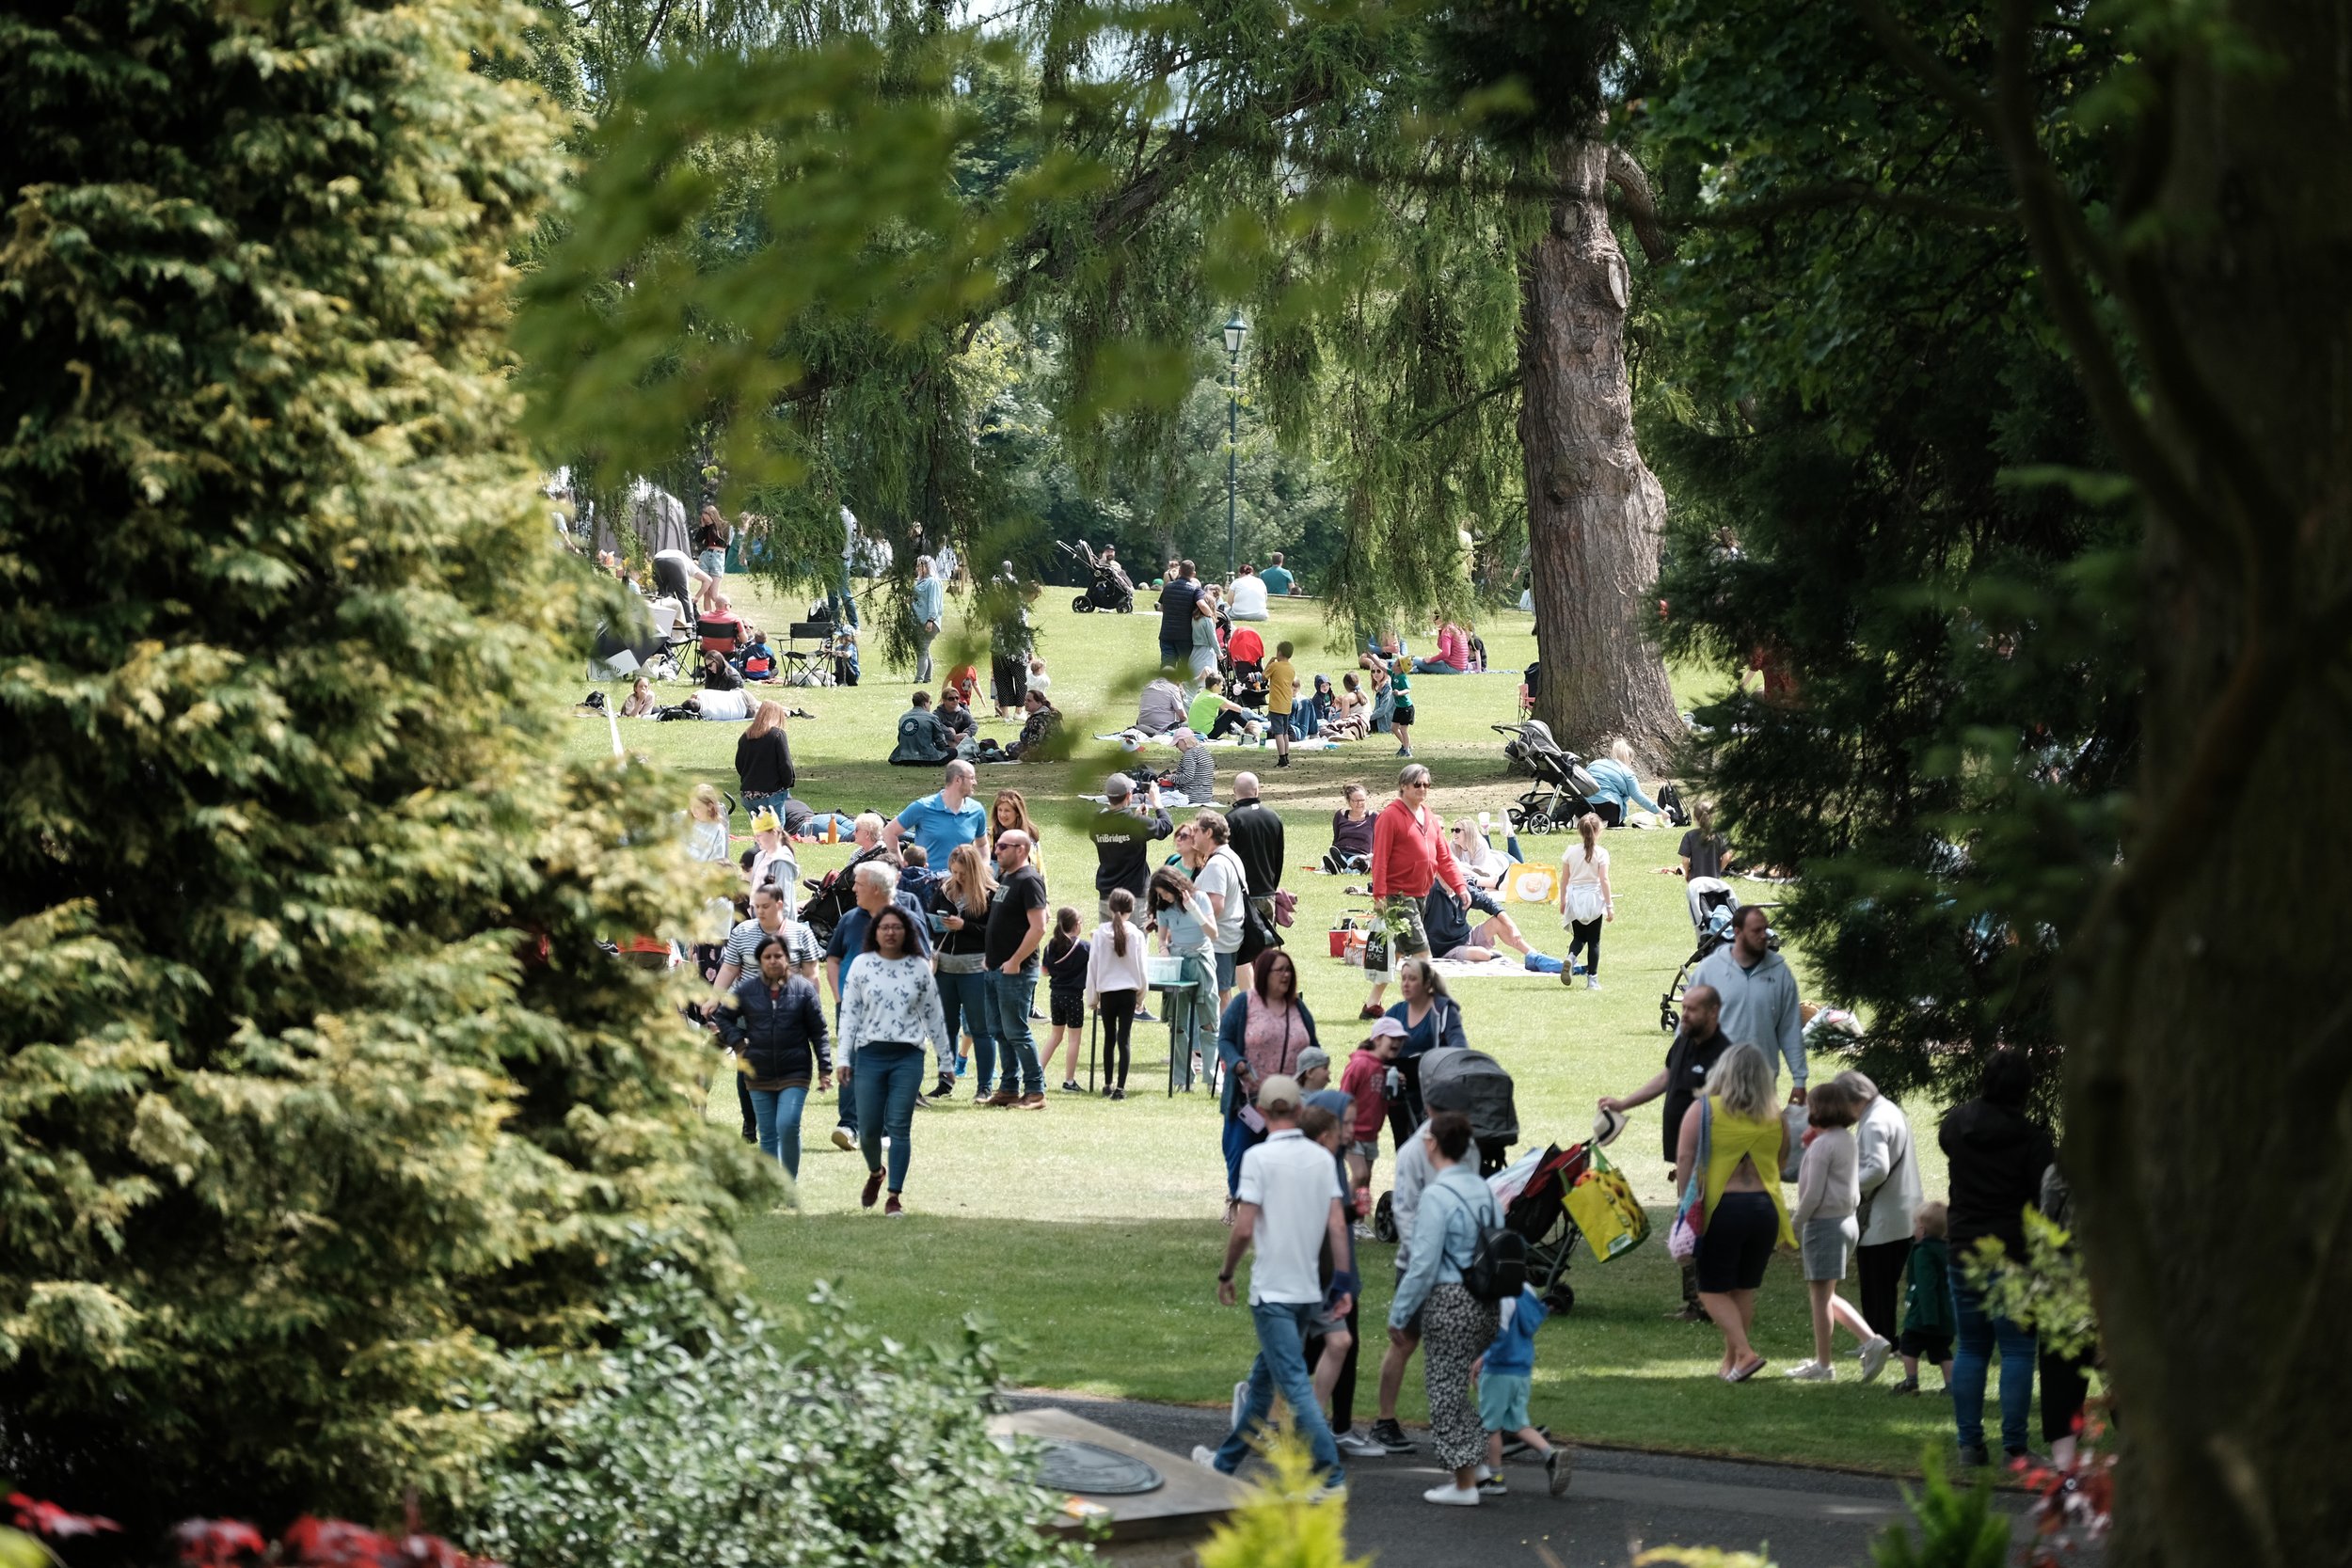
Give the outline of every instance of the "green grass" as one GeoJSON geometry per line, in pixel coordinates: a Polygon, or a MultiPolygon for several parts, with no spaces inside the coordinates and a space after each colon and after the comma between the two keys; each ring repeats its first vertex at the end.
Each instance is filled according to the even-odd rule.
{"type": "MultiPolygon", "coordinates": [[[[903,1337],[944,1337],[969,1312],[993,1323],[1015,1376],[1033,1385],[1180,1402],[1221,1403],[1251,1354],[1248,1316],[1214,1305],[1223,1179],[1216,1107],[1205,1095],[1164,1099],[1166,1028],[1139,1024],[1130,1099],[1119,1104],[1056,1095],[1045,1113],[982,1112],[966,1104],[917,1117],[907,1222],[887,1225],[855,1208],[863,1160],[829,1147],[827,1105],[810,1107],[799,1214],[781,1211],[747,1222],[741,1240],[760,1294],[788,1305],[819,1277],[837,1278],[876,1325],[903,1337]]],[[[1721,1350],[1712,1331],[1662,1320],[1677,1295],[1661,1224],[1651,1243],[1613,1264],[1577,1264],[1578,1307],[1538,1341],[1537,1418],[1586,1441],[1898,1469],[1914,1467],[1922,1444],[1950,1430],[1946,1402],[1892,1400],[1879,1387],[1763,1385],[1729,1389],[1707,1376],[1721,1350]]],[[[1587,1135],[1597,1097],[1637,1087],[1663,1059],[1658,999],[1692,945],[1680,879],[1651,873],[1674,861],[1671,832],[1611,833],[1619,916],[1604,935],[1603,992],[1567,991],[1552,978],[1482,979],[1457,987],[1471,1041],[1513,1071],[1524,1139],[1567,1143],[1587,1135]]],[[[862,687],[791,693],[816,715],[790,727],[803,799],[820,808],[894,812],[936,779],[882,763],[911,688],[904,675],[874,671],[862,687]]],[[[1513,717],[1516,674],[1416,679],[1416,754],[1433,768],[1440,814],[1501,810],[1525,784],[1507,776],[1492,724],[1513,717]]],[[[1082,735],[1131,721],[1134,692],[1155,654],[1156,616],[1079,616],[1049,593],[1037,616],[1057,703],[1082,735]]],[[[1072,763],[983,768],[982,794],[1020,786],[1043,828],[1045,870],[1055,897],[1092,915],[1092,858],[1073,800],[1117,763],[1112,747],[1087,741],[1072,763]]],[[[1394,791],[1394,748],[1378,738],[1332,753],[1298,753],[1287,771],[1260,763],[1267,801],[1285,815],[1294,868],[1320,856],[1342,785],[1360,781],[1379,802],[1394,791]]],[[[1292,871],[1300,914],[1291,939],[1326,1044],[1343,1056],[1364,992],[1360,974],[1325,956],[1324,934],[1351,899],[1339,879],[1292,871]]],[[[671,766],[685,787],[705,778],[731,789],[735,724],[624,723],[624,742],[671,766]]],[[[1782,1368],[1810,1354],[1801,1283],[1792,1259],[1776,1262],[1758,1318],[1757,1343],[1782,1368]]],[[[1617,1148],[1621,1165],[1661,1222],[1668,1195],[1655,1105],[1640,1110],[1617,1148]]],[[[1512,666],[1533,650],[1525,615],[1505,614],[1483,627],[1494,661],[1512,666]]],[[[1311,607],[1281,604],[1265,637],[1320,648],[1325,633],[1311,607]]],[[[1566,939],[1548,909],[1512,906],[1537,948],[1561,954],[1566,939]]],[[[1367,1247],[1373,1307],[1387,1299],[1386,1248],[1367,1247]]],[[[1929,1191],[1943,1189],[1944,1164],[1930,1136],[1917,1150],[1929,1191]]],[[[1351,667],[1349,656],[1301,652],[1302,676],[1351,667]]],[[[712,1099],[712,1136],[735,1136],[732,1093],[712,1099]]],[[[1719,681],[1698,671],[1675,672],[1684,706],[1719,681]]],[[[610,747],[605,722],[582,720],[576,743],[585,754],[610,747]]],[[[844,847],[803,847],[804,873],[841,863],[844,847]]],[[[752,619],[780,627],[787,613],[752,592],[752,619]]],[[[1558,856],[1563,840],[1521,840],[1530,856],[1558,856]]],[[[1221,797],[1241,754],[1218,753],[1221,797]]],[[[1421,1404],[1418,1372],[1407,1383],[1407,1419],[1421,1404]]],[[[1915,1126],[1931,1129],[1935,1108],[1913,1106],[1915,1126]]]]}

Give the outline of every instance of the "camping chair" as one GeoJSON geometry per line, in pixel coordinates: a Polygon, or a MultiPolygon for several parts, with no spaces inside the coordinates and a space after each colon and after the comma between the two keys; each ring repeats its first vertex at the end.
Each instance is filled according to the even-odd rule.
{"type": "Polygon", "coordinates": [[[793,623],[788,628],[786,645],[779,653],[780,663],[779,679],[787,686],[809,688],[831,686],[834,623],[827,621],[793,623]],[[813,639],[817,647],[803,651],[797,643],[813,639]]]}

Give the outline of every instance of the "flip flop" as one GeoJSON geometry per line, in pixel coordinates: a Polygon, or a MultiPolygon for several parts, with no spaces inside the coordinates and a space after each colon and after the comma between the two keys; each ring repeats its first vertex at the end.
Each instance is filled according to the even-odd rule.
{"type": "Polygon", "coordinates": [[[1735,1384],[1742,1383],[1750,1379],[1764,1368],[1768,1363],[1768,1358],[1758,1356],[1754,1361],[1735,1370],[1726,1377],[1726,1381],[1735,1384]]]}

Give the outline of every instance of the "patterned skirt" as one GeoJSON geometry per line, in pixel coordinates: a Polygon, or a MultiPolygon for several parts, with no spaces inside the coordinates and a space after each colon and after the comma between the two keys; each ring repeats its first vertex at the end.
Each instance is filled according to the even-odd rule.
{"type": "Polygon", "coordinates": [[[1470,1391],[1470,1367],[1487,1349],[1499,1329],[1498,1305],[1474,1298],[1460,1283],[1441,1283],[1433,1289],[1424,1310],[1422,1346],[1434,1447],[1441,1465],[1457,1470],[1482,1462],[1486,1446],[1482,1422],[1470,1391]]]}

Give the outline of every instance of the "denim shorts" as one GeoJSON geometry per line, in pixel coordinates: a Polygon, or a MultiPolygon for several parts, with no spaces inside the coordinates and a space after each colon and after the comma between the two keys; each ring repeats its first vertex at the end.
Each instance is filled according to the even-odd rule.
{"type": "Polygon", "coordinates": [[[1533,1374],[1487,1370],[1480,1376],[1478,1389],[1478,1404],[1482,1428],[1488,1432],[1514,1433],[1532,1425],[1529,1409],[1533,1374]]]}
{"type": "Polygon", "coordinates": [[[1235,986],[1238,968],[1237,952],[1220,952],[1214,955],[1217,989],[1220,992],[1231,990],[1235,986]]]}

